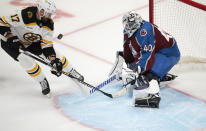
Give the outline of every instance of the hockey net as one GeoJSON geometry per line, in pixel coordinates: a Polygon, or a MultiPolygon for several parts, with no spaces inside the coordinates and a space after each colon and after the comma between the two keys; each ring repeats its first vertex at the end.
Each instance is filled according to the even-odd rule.
{"type": "Polygon", "coordinates": [[[153,0],[149,0],[149,12],[150,22],[155,24],[173,36],[174,36],[177,41],[177,43],[181,53],[181,58],[179,64],[191,63],[196,64],[202,63],[205,64],[206,62],[206,0],[153,0]]]}

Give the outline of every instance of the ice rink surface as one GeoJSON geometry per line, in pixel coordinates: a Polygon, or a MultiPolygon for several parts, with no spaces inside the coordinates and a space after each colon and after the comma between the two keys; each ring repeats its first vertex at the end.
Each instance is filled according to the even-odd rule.
{"type": "MultiPolygon", "coordinates": [[[[30,78],[17,62],[15,62],[0,48],[0,131],[69,131],[94,131],[98,130],[119,131],[163,131],[167,130],[172,131],[201,131],[206,130],[206,87],[204,83],[206,79],[206,72],[204,67],[192,68],[185,69],[180,71],[176,71],[178,78],[166,87],[161,88],[161,92],[162,100],[160,105],[160,109],[155,109],[135,108],[131,106],[131,95],[129,93],[122,97],[115,99],[108,98],[97,92],[90,96],[86,96],[80,93],[78,86],[69,78],[62,76],[58,78],[50,74],[49,68],[40,64],[51,86],[52,98],[49,99],[41,95],[41,90],[40,85],[30,78]]],[[[115,54],[117,50],[122,50],[122,27],[121,20],[124,13],[130,10],[136,10],[144,19],[148,20],[148,1],[144,0],[106,0],[102,1],[98,0],[56,0],[57,9],[57,16],[55,20],[56,36],[60,33],[64,34],[63,40],[58,40],[54,39],[56,50],[67,57],[74,67],[85,76],[85,80],[92,84],[97,85],[106,78],[115,60],[115,54]]],[[[18,0],[1,0],[0,10],[0,16],[7,15],[13,10],[29,4],[30,1],[18,0]]],[[[104,91],[112,91],[121,86],[121,83],[117,83],[111,86],[105,87],[104,91]]]]}

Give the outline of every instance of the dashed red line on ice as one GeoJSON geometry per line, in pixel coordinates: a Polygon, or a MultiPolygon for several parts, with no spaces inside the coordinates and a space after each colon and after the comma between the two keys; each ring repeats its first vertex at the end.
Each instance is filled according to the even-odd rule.
{"type": "MultiPolygon", "coordinates": [[[[113,63],[103,58],[101,58],[97,56],[87,52],[83,50],[76,47],[72,46],[67,43],[61,41],[57,39],[55,39],[56,42],[68,48],[72,49],[81,53],[88,56],[100,61],[106,63],[110,65],[114,64],[113,63]]],[[[101,21],[99,21],[95,23],[85,26],[70,32],[62,34],[65,36],[71,35],[78,32],[85,30],[89,28],[91,28],[100,24],[102,24],[106,22],[114,19],[118,17],[120,17],[125,13],[120,13],[122,14],[119,14],[115,16],[105,19],[101,21]]],[[[132,10],[140,10],[148,7],[148,4],[134,9],[132,10]]]]}

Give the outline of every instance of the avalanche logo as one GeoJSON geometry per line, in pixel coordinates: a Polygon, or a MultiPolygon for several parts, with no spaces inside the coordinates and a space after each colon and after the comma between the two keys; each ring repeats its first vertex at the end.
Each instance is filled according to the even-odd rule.
{"type": "Polygon", "coordinates": [[[145,36],[147,33],[148,32],[144,29],[143,28],[140,32],[141,37],[142,36],[145,36]]]}

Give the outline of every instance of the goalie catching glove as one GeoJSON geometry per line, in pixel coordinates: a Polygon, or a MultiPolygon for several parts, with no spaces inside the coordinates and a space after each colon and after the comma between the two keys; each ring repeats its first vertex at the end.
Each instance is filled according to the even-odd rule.
{"type": "Polygon", "coordinates": [[[55,58],[55,60],[52,60],[51,63],[50,63],[53,68],[51,69],[51,73],[57,76],[57,77],[61,76],[63,67],[63,65],[60,59],[59,58],[55,58]]]}

